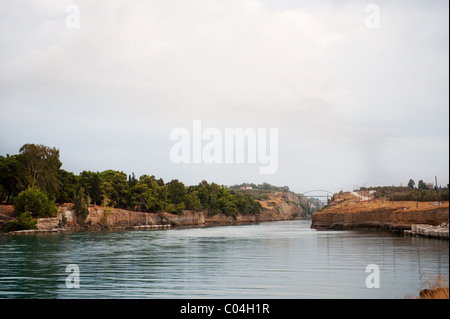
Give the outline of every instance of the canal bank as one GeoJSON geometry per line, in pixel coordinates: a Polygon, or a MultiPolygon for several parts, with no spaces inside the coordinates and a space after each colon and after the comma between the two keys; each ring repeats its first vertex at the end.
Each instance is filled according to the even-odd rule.
{"type": "MultiPolygon", "coordinates": [[[[175,227],[197,227],[244,224],[288,220],[298,220],[303,218],[304,214],[298,197],[291,193],[276,192],[268,195],[266,199],[260,201],[263,210],[258,214],[239,214],[232,216],[221,213],[213,214],[209,211],[193,211],[185,210],[178,214],[174,214],[163,212],[151,213],[132,210],[94,206],[89,207],[89,213],[84,221],[80,221],[77,217],[72,204],[63,204],[58,207],[58,216],[50,218],[38,218],[35,230],[12,232],[7,234],[37,234],[70,230],[68,231],[87,230],[140,230],[165,229],[175,227]]],[[[13,205],[9,207],[3,207],[3,214],[6,222],[13,220],[13,205]]]]}
{"type": "Polygon", "coordinates": [[[331,203],[321,211],[317,212],[312,215],[312,219],[311,228],[316,229],[341,230],[358,230],[367,229],[403,233],[420,236],[425,235],[434,238],[439,238],[448,239],[449,206],[449,202],[423,202],[407,201],[369,200],[365,198],[361,200],[349,193],[343,193],[340,200],[331,203]]]}

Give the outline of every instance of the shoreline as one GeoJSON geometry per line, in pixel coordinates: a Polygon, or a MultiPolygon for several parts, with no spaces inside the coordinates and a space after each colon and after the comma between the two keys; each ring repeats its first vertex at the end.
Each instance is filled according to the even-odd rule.
{"type": "Polygon", "coordinates": [[[291,218],[293,219],[279,219],[271,220],[253,221],[234,223],[209,223],[193,225],[182,224],[174,225],[169,224],[155,225],[118,226],[114,227],[82,227],[84,226],[65,228],[43,229],[34,229],[22,230],[0,233],[0,236],[33,235],[55,234],[64,233],[89,232],[118,231],[139,231],[146,230],[144,231],[178,229],[195,228],[219,227],[224,226],[235,226],[248,225],[273,222],[303,220],[311,220],[307,219],[291,218]]]}

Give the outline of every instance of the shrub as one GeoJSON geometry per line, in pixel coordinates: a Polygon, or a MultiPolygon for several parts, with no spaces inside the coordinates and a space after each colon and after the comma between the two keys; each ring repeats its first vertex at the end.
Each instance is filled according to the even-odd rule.
{"type": "Polygon", "coordinates": [[[58,221],[58,227],[65,227],[67,224],[68,219],[66,219],[68,218],[64,215],[63,214],[61,220],[58,221]]]}
{"type": "Polygon", "coordinates": [[[109,215],[112,213],[112,208],[105,208],[103,211],[103,215],[100,220],[101,223],[106,226],[107,224],[109,215]]]}
{"type": "Polygon", "coordinates": [[[14,210],[16,215],[26,212],[31,212],[32,217],[36,218],[43,217],[53,217],[57,215],[58,210],[54,202],[49,199],[46,194],[41,191],[37,188],[30,188],[23,191],[16,197],[15,202],[14,210]]]}
{"type": "Polygon", "coordinates": [[[89,210],[88,206],[90,201],[89,197],[85,195],[84,190],[85,189],[81,187],[78,191],[74,199],[74,211],[79,221],[79,222],[84,223],[86,219],[89,214],[89,210]]]}
{"type": "Polygon", "coordinates": [[[443,275],[425,274],[425,281],[422,286],[424,286],[420,292],[420,299],[449,299],[449,278],[443,275]]]}
{"type": "Polygon", "coordinates": [[[4,230],[5,232],[13,231],[29,229],[36,229],[36,227],[37,221],[32,219],[32,213],[30,212],[22,212],[24,213],[20,213],[17,217],[17,220],[9,222],[5,227],[4,230]]]}

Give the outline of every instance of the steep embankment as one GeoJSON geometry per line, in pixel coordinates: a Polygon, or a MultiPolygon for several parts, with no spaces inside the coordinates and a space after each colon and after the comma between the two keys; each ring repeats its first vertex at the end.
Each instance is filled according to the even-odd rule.
{"type": "MultiPolygon", "coordinates": [[[[260,214],[237,215],[236,217],[220,214],[210,215],[208,211],[202,211],[198,212],[190,211],[185,211],[181,214],[157,213],[149,213],[120,209],[107,209],[97,206],[89,208],[89,215],[86,220],[90,228],[100,227],[113,228],[143,226],[151,226],[166,225],[171,227],[188,226],[197,226],[220,225],[248,223],[281,220],[300,219],[302,212],[298,198],[293,194],[280,192],[268,195],[268,199],[259,201],[263,208],[260,214]]],[[[77,226],[76,219],[70,204],[60,208],[60,214],[66,218],[68,227],[77,226]]]]}
{"type": "MultiPolygon", "coordinates": [[[[73,210],[73,204],[65,204],[60,206],[58,212],[58,217],[50,218],[41,218],[37,219],[37,227],[38,231],[28,231],[25,233],[43,232],[62,228],[71,229],[148,229],[187,226],[202,227],[200,226],[238,224],[282,220],[301,219],[303,212],[298,197],[291,193],[287,193],[278,192],[268,194],[266,198],[259,201],[262,207],[261,214],[238,215],[234,217],[223,214],[216,214],[212,215],[207,211],[193,212],[195,211],[185,211],[180,214],[138,212],[130,210],[93,206],[89,208],[89,214],[84,223],[79,223],[73,210]]],[[[3,210],[0,210],[3,224],[13,219],[13,206],[7,206],[3,205],[3,210]]]]}
{"type": "Polygon", "coordinates": [[[442,223],[448,223],[449,217],[449,202],[444,202],[439,206],[435,206],[433,202],[412,202],[408,201],[394,202],[378,200],[374,201],[363,200],[349,193],[343,193],[335,197],[339,199],[334,204],[312,215],[312,223],[311,227],[317,229],[365,229],[369,228],[396,231],[401,231],[411,229],[411,225],[416,224],[421,224],[438,225],[442,223]]]}

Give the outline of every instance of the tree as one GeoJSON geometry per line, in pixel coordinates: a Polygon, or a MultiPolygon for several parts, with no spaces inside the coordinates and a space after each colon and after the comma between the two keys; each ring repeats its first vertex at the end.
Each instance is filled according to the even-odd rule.
{"type": "Polygon", "coordinates": [[[408,187],[411,188],[415,188],[415,183],[413,179],[410,179],[408,183],[408,187]]]}
{"type": "Polygon", "coordinates": [[[30,188],[37,187],[54,199],[59,188],[59,184],[57,176],[60,168],[62,164],[59,159],[59,150],[55,148],[50,148],[44,145],[26,144],[19,149],[20,154],[17,165],[18,173],[20,179],[20,183],[23,188],[30,188]]]}
{"type": "Polygon", "coordinates": [[[202,208],[207,209],[209,208],[209,192],[207,186],[208,185],[206,181],[202,181],[197,187],[197,195],[199,199],[202,206],[202,208]]]}
{"type": "Polygon", "coordinates": [[[126,208],[128,204],[129,200],[129,187],[127,179],[127,175],[125,173],[112,170],[107,170],[100,173],[100,178],[102,182],[101,191],[102,189],[102,197],[105,196],[110,200],[111,206],[115,207],[126,208]]]}
{"type": "Polygon", "coordinates": [[[16,196],[19,192],[18,180],[17,165],[18,155],[12,155],[12,157],[8,153],[6,157],[0,155],[0,203],[6,195],[6,204],[8,204],[11,196],[16,196]]]}
{"type": "Polygon", "coordinates": [[[137,183],[131,188],[129,192],[130,196],[130,206],[136,208],[140,211],[155,212],[162,211],[166,211],[170,210],[168,199],[168,185],[160,185],[154,176],[143,175],[137,183]]]}
{"type": "Polygon", "coordinates": [[[262,185],[262,189],[265,190],[272,190],[272,185],[271,185],[268,183],[264,182],[262,185]]]}
{"type": "Polygon", "coordinates": [[[426,184],[423,180],[419,180],[418,185],[418,189],[422,189],[425,190],[427,189],[427,185],[426,184]]]}
{"type": "Polygon", "coordinates": [[[86,171],[82,171],[79,177],[79,182],[80,186],[84,188],[86,194],[91,198],[92,202],[96,205],[101,203],[103,199],[102,188],[102,183],[100,173],[96,172],[86,171]]]}
{"type": "Polygon", "coordinates": [[[130,191],[131,198],[129,203],[134,207],[136,207],[138,211],[145,211],[149,212],[152,211],[156,211],[157,202],[156,189],[150,185],[149,185],[143,181],[139,181],[130,191]]]}
{"type": "Polygon", "coordinates": [[[92,177],[91,185],[91,189],[90,190],[89,195],[95,206],[98,203],[100,203],[102,199],[101,184],[101,180],[99,174],[100,173],[94,173],[92,177]]]}
{"type": "Polygon", "coordinates": [[[77,188],[79,187],[78,183],[78,179],[76,175],[72,172],[68,172],[60,168],[57,175],[60,186],[56,196],[56,202],[62,203],[73,202],[77,192],[77,188]]]}
{"type": "Polygon", "coordinates": [[[112,177],[111,182],[112,186],[114,189],[117,196],[115,199],[117,207],[124,208],[126,208],[128,203],[129,187],[127,180],[127,176],[125,173],[121,172],[116,172],[112,177]]]}
{"type": "Polygon", "coordinates": [[[198,196],[198,192],[197,191],[193,191],[189,192],[189,190],[186,198],[187,200],[186,205],[186,209],[194,211],[201,211],[202,209],[202,205],[198,196]]]}
{"type": "Polygon", "coordinates": [[[168,196],[170,200],[170,202],[176,205],[187,202],[187,191],[185,185],[181,182],[180,182],[176,179],[168,183],[168,196]]]}
{"type": "Polygon", "coordinates": [[[110,182],[103,182],[102,187],[101,185],[102,199],[102,206],[106,206],[115,207],[117,204],[117,199],[118,197],[117,193],[110,182]]]}
{"type": "Polygon", "coordinates": [[[36,229],[36,227],[37,221],[32,219],[32,213],[30,212],[23,212],[18,215],[16,220],[10,222],[5,226],[4,231],[8,232],[11,231],[15,231],[29,229],[36,229]]]}
{"type": "Polygon", "coordinates": [[[84,188],[80,187],[74,199],[74,210],[75,214],[80,222],[84,223],[89,213],[89,209],[88,207],[90,199],[89,198],[85,193],[84,188]]]}
{"type": "Polygon", "coordinates": [[[14,211],[16,215],[18,215],[24,212],[31,212],[33,217],[37,218],[42,217],[56,217],[58,210],[54,202],[49,199],[45,193],[34,187],[23,191],[18,195],[15,201],[14,211]]]}
{"type": "Polygon", "coordinates": [[[137,184],[138,180],[135,177],[134,171],[131,176],[130,174],[128,177],[128,184],[130,189],[137,184]]]}

